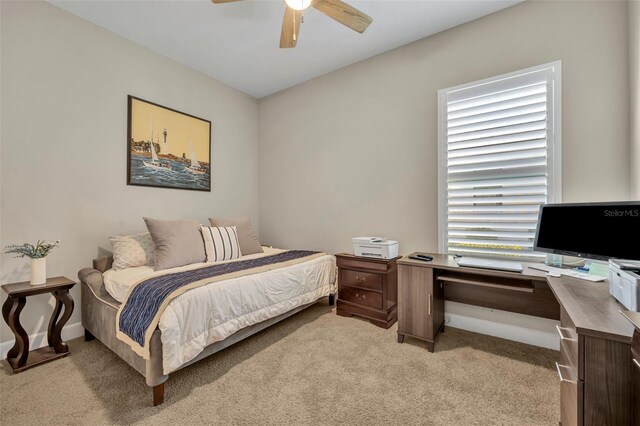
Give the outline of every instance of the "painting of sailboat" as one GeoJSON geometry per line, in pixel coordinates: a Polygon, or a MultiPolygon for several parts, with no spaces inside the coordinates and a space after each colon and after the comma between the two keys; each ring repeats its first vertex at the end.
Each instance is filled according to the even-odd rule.
{"type": "Polygon", "coordinates": [[[128,96],[128,185],[211,191],[211,122],[207,120],[162,106],[133,96],[128,96]]]}
{"type": "Polygon", "coordinates": [[[207,169],[201,166],[196,157],[195,151],[194,151],[190,140],[190,148],[191,154],[190,165],[186,167],[186,170],[192,173],[197,174],[202,174],[206,173],[207,169]]]}
{"type": "Polygon", "coordinates": [[[171,165],[167,162],[160,162],[156,152],[155,147],[153,141],[153,130],[152,134],[150,146],[152,159],[150,162],[143,160],[143,164],[148,168],[155,170],[171,171],[172,169],[171,165]]]}

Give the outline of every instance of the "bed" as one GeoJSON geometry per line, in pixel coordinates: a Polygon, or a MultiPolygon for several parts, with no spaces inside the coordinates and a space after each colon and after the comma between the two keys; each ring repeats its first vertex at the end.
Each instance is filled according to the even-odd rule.
{"type": "MultiPolygon", "coordinates": [[[[194,264],[156,273],[152,267],[146,266],[116,270],[111,268],[113,260],[111,256],[94,259],[92,268],[81,269],[78,274],[81,284],[82,323],[86,340],[98,339],[137,371],[145,377],[147,385],[153,388],[153,404],[158,405],[164,402],[164,384],[171,373],[198,361],[254,334],[328,297],[332,305],[337,291],[335,257],[327,254],[299,255],[293,260],[265,265],[269,259],[290,255],[295,252],[265,247],[264,252],[217,263],[215,267],[230,271],[244,263],[264,265],[243,273],[226,273],[217,277],[200,280],[201,285],[191,287],[166,303],[166,308],[157,313],[157,321],[150,323],[143,342],[138,345],[122,333],[126,328],[124,317],[137,291],[144,285],[156,286],[155,281],[174,283],[181,277],[200,273],[213,266],[209,263],[194,264]]],[[[134,311],[131,318],[143,317],[134,311]]]]}

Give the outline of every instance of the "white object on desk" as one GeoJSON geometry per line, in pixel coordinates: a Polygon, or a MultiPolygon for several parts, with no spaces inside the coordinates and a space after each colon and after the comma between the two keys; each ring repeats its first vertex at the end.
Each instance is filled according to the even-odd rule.
{"type": "Polygon", "coordinates": [[[609,290],[610,294],[629,310],[637,312],[640,311],[638,304],[640,297],[640,275],[630,270],[624,270],[617,266],[615,262],[609,261],[609,290]]]}
{"type": "Polygon", "coordinates": [[[398,256],[398,242],[393,240],[389,240],[385,238],[377,237],[356,237],[352,239],[354,255],[357,256],[385,259],[391,259],[398,256]]]}
{"type": "Polygon", "coordinates": [[[459,266],[480,268],[484,269],[501,270],[513,272],[523,272],[523,265],[519,262],[499,260],[482,258],[470,257],[464,257],[460,258],[457,262],[459,266]]]}
{"type": "Polygon", "coordinates": [[[538,264],[534,265],[529,265],[529,268],[532,269],[544,271],[548,273],[549,276],[558,277],[562,275],[585,280],[593,282],[597,282],[606,280],[606,277],[599,276],[581,272],[570,269],[564,269],[552,267],[542,264],[538,264]]]}

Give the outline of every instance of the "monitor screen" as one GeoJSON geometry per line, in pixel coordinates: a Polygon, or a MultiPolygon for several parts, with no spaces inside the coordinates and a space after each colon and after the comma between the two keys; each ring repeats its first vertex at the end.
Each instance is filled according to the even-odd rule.
{"type": "Polygon", "coordinates": [[[640,260],[640,202],[620,202],[616,203],[555,204],[543,205],[540,210],[535,240],[535,250],[551,253],[599,259],[606,259],[613,258],[635,260],[640,260]]]}

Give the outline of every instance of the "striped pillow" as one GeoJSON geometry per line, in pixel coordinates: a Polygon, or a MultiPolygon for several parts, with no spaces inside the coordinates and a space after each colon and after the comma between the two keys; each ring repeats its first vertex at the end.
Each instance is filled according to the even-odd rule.
{"type": "Polygon", "coordinates": [[[238,258],[242,255],[238,241],[236,226],[231,226],[227,227],[201,227],[205,246],[206,258],[206,262],[215,262],[234,259],[238,258]]]}

